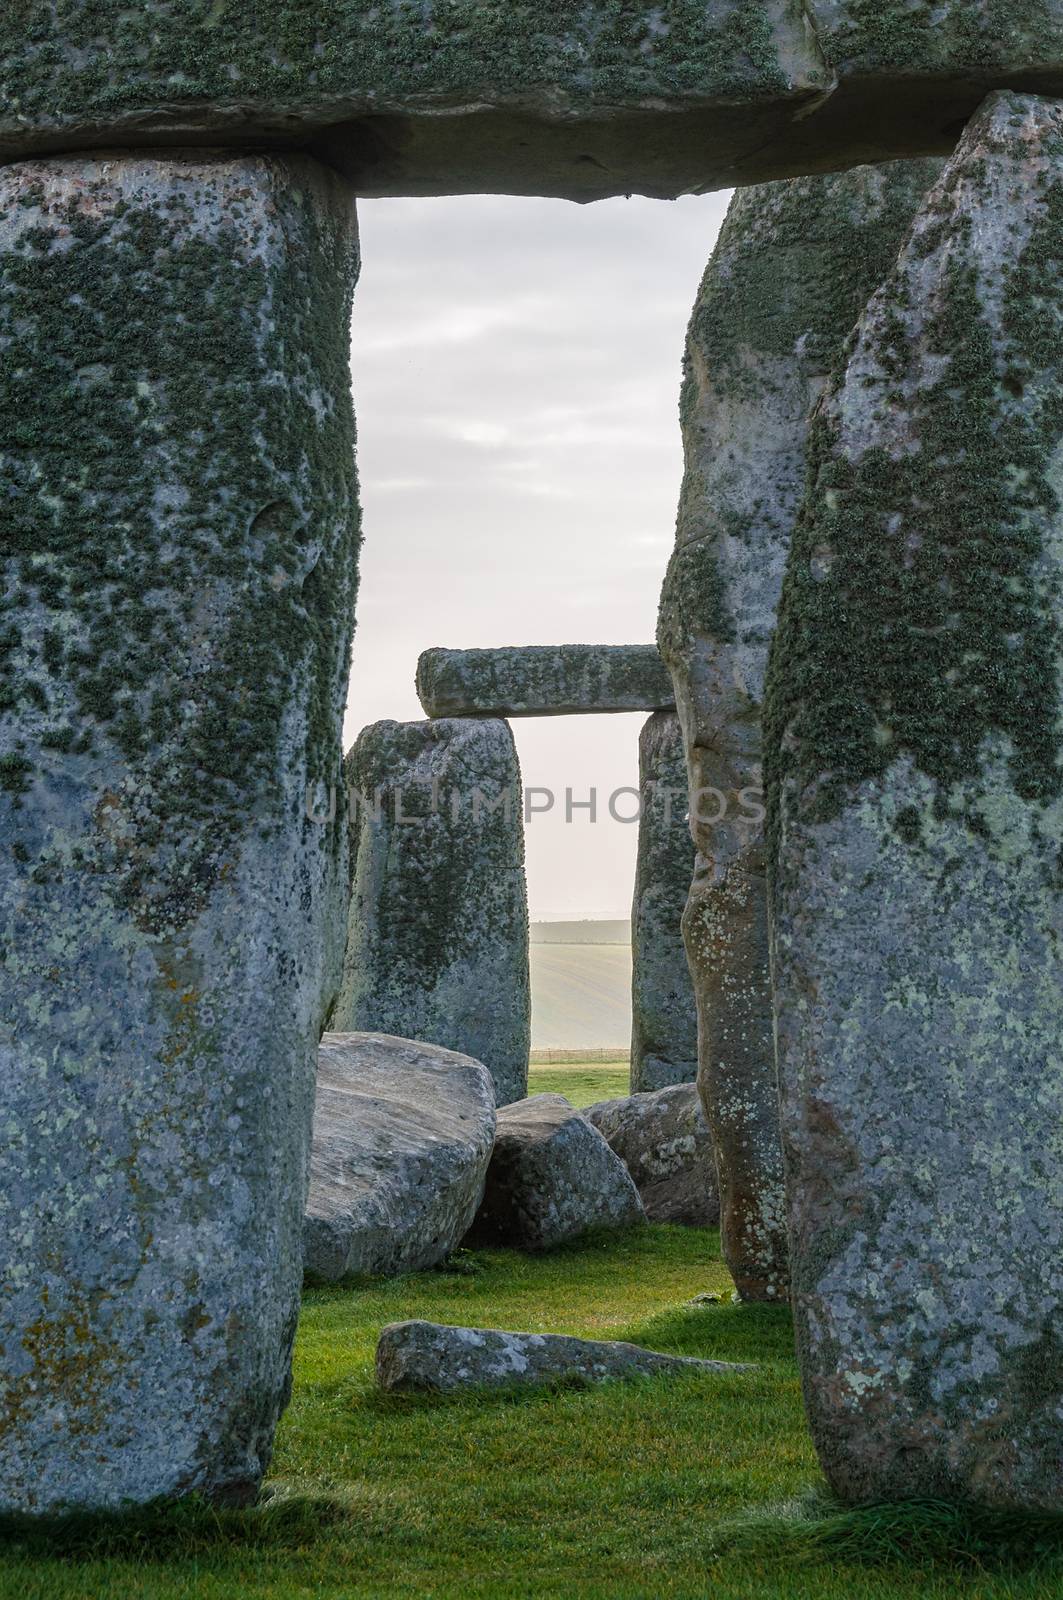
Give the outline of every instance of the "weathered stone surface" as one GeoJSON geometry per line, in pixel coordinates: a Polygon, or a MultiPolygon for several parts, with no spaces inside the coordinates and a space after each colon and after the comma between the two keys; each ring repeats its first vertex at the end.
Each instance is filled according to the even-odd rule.
{"type": "Polygon", "coordinates": [[[429,717],[493,716],[538,716],[632,712],[674,708],[675,698],[669,674],[653,646],[566,645],[464,650],[430,649],[420,656],[417,672],[417,691],[423,707],[429,717]]]}
{"type": "Polygon", "coordinates": [[[769,680],[765,733],[774,837],[773,946],[799,1353],[812,1428],[831,1486],[848,1499],[937,1495],[1001,1506],[1059,1508],[1063,1495],[1063,971],[1059,961],[1061,796],[1059,680],[1063,607],[1063,517],[1058,490],[1063,401],[1063,104],[1007,95],[991,99],[928,200],[895,269],[872,300],[815,422],[809,495],[795,534],[769,680]]]}
{"type": "Polygon", "coordinates": [[[355,574],[357,502],[347,328],[356,259],[353,205],[337,178],[304,158],[41,161],[0,168],[0,593],[0,1105],[0,1362],[7,1392],[0,1422],[0,1510],[114,1505],[196,1490],[231,1501],[254,1495],[286,1395],[301,1276],[301,1235],[325,949],[324,906],[335,880],[341,829],[307,820],[306,789],[337,778],[355,574]]]}
{"type": "Polygon", "coordinates": [[[353,177],[361,194],[488,192],[555,194],[583,200],[630,192],[669,196],[910,155],[946,153],[987,89],[1016,86],[1063,95],[1063,0],[946,0],[933,7],[892,0],[872,7],[860,0],[671,0],[666,8],[640,0],[599,0],[577,7],[554,0],[409,0],[383,7],[374,0],[287,0],[253,10],[221,0],[176,0],[149,6],[118,0],[9,0],[0,24],[0,158],[133,144],[310,141],[353,177]]]}
{"type": "Polygon", "coordinates": [[[566,1336],[450,1326],[418,1321],[389,1324],[382,1330],[376,1353],[376,1382],[384,1391],[450,1393],[472,1388],[508,1388],[516,1385],[543,1386],[576,1379],[591,1383],[680,1373],[722,1374],[752,1370],[749,1366],[663,1354],[628,1343],[587,1340],[566,1336]]]}
{"type": "Polygon", "coordinates": [[[433,1046],[376,1034],[326,1034],[320,1043],[305,1233],[305,1269],[315,1277],[333,1280],[350,1275],[392,1276],[429,1268],[445,1258],[461,1242],[479,1208],[495,1133],[495,1098],[489,1071],[472,1058],[433,1046]]]}
{"type": "Polygon", "coordinates": [[[331,1024],[336,1031],[385,1033],[441,1045],[484,1062],[491,1072],[500,1105],[525,1096],[530,1045],[530,1001],[527,904],[519,764],[511,732],[501,720],[444,720],[426,723],[380,722],[362,731],[345,768],[352,801],[352,893],[343,985],[331,1024]]]}
{"type": "Polygon", "coordinates": [[[720,1222],[720,1207],[715,1158],[710,1134],[696,1085],[690,1083],[597,1103],[582,1113],[603,1134],[613,1151],[621,1158],[639,1191],[648,1220],[711,1228],[720,1222]]]}
{"type": "Polygon", "coordinates": [[[488,1173],[484,1200],[469,1235],[469,1244],[509,1246],[532,1251],[544,1250],[578,1237],[592,1228],[622,1228],[644,1221],[644,1211],[634,1183],[622,1161],[611,1150],[604,1137],[561,1095],[543,1094],[499,1110],[495,1146],[488,1173]]]}
{"type": "Polygon", "coordinates": [[[674,677],[691,785],[690,822],[699,857],[683,926],[700,1016],[700,1083],[720,1167],[723,1256],[746,1298],[778,1298],[786,1292],[786,1252],[768,954],[760,721],[765,672],[789,543],[805,479],[809,413],[864,303],[889,269],[920,199],[941,168],[938,162],[917,162],[749,189],[736,196],[700,291],[689,330],[682,414],[686,462],[675,549],[662,596],[658,643],[674,677]]]}
{"type": "Polygon", "coordinates": [[[697,1073],[698,1028],[695,998],[683,942],[682,921],[696,860],[687,824],[687,777],[682,729],[676,713],[653,714],[642,730],[639,744],[641,809],[632,914],[632,1005],[631,1088],[633,1093],[694,1081],[697,1073]]]}

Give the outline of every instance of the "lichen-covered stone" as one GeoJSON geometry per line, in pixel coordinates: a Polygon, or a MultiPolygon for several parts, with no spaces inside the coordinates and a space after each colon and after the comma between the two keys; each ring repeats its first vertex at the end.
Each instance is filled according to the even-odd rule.
{"type": "Polygon", "coordinates": [[[687,779],[682,730],[676,713],[664,712],[652,715],[641,731],[639,748],[641,808],[632,915],[632,1003],[631,1090],[635,1093],[693,1081],[697,1073],[697,1010],[682,936],[682,921],[694,867],[694,853],[687,824],[687,779]]]}
{"type": "Polygon", "coordinates": [[[362,731],[345,767],[351,799],[353,885],[343,983],[331,1024],[336,1031],[384,1033],[444,1046],[484,1062],[491,1073],[499,1105],[520,1099],[526,1094],[530,1039],[529,943],[520,768],[511,731],[501,720],[445,720],[423,723],[380,722],[362,731]]]}
{"type": "Polygon", "coordinates": [[[1063,94],[1063,0],[919,0],[670,0],[667,6],[635,0],[395,0],[280,0],[266,8],[232,0],[179,0],[137,5],[115,0],[8,0],[0,22],[0,160],[71,149],[178,143],[310,142],[355,178],[361,194],[488,192],[555,194],[583,200],[636,191],[665,197],[918,154],[946,153],[987,89],[1018,85],[1063,94]]]}
{"type": "Polygon", "coordinates": [[[467,1240],[470,1244],[504,1246],[533,1251],[548,1249],[581,1236],[591,1229],[628,1227],[646,1220],[637,1189],[623,1162],[610,1148],[602,1134],[561,1095],[544,1094],[504,1107],[498,1113],[495,1147],[489,1168],[483,1202],[467,1240]]]}
{"type": "Polygon", "coordinates": [[[413,1393],[453,1393],[468,1389],[548,1386],[576,1381],[595,1383],[672,1374],[722,1374],[753,1370],[749,1366],[664,1354],[627,1343],[586,1340],[567,1336],[460,1327],[415,1321],[387,1325],[380,1334],[375,1361],[376,1382],[382,1390],[413,1393]]]}
{"type": "Polygon", "coordinates": [[[306,789],[337,779],[355,573],[356,501],[347,329],[356,258],[353,204],[337,178],[304,158],[142,158],[45,160],[0,168],[0,790],[0,1369],[0,1509],[33,1511],[107,1506],[194,1491],[233,1501],[254,1495],[286,1395],[301,1276],[301,1234],[324,960],[324,906],[335,880],[341,830],[306,818],[306,789]]]}
{"type": "Polygon", "coordinates": [[[716,1226],[720,1219],[719,1194],[713,1145],[696,1085],[689,1083],[597,1103],[582,1113],[603,1134],[613,1151],[621,1158],[638,1189],[648,1220],[700,1227],[716,1226]]]}
{"type": "Polygon", "coordinates": [[[326,1034],[320,1044],[305,1232],[304,1268],[315,1278],[334,1280],[353,1275],[392,1276],[433,1267],[457,1247],[473,1220],[481,1200],[495,1133],[495,1100],[490,1074],[480,1062],[438,1047],[375,1034],[326,1034]]]}
{"type": "Polygon", "coordinates": [[[564,645],[461,650],[431,649],[420,655],[417,672],[417,690],[423,708],[429,717],[538,716],[635,712],[674,708],[675,699],[670,677],[654,646],[564,645]]]}
{"type": "Polygon", "coordinates": [[[1063,1492],[1063,971],[1059,958],[1063,549],[1060,466],[1063,420],[1063,104],[1003,94],[990,99],[927,201],[894,270],[871,300],[814,423],[809,491],[794,537],[769,677],[766,730],[773,851],[773,947],[798,1349],[813,1433],[833,1490],[848,1499],[955,1497],[1003,1507],[1059,1508],[1063,1492]]]}
{"type": "Polygon", "coordinates": [[[760,725],[765,673],[789,543],[806,475],[809,415],[859,313],[896,258],[901,239],[941,163],[911,162],[748,189],[736,195],[705,276],[690,324],[681,410],[686,462],[675,549],[662,596],[658,643],[674,679],[690,778],[690,818],[699,859],[683,925],[700,1017],[700,1082],[720,1164],[723,1254],[744,1296],[776,1299],[786,1291],[785,1238],[768,952],[760,725]]]}

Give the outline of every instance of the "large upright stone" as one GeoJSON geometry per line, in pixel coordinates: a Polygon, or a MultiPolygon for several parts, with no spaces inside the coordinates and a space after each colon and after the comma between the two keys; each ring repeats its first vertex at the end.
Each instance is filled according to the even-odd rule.
{"type": "Polygon", "coordinates": [[[683,925],[700,1017],[700,1085],[717,1152],[721,1186],[723,1254],[744,1297],[776,1299],[786,1291],[786,1249],[769,975],[760,727],[766,665],[789,543],[806,474],[809,413],[862,307],[895,258],[904,232],[941,164],[921,161],[749,189],[735,197],[701,288],[689,330],[682,412],[686,462],[675,549],[662,596],[658,644],[671,669],[687,748],[691,827],[699,858],[683,925]]]}
{"type": "Polygon", "coordinates": [[[343,983],[332,1026],[335,1031],[383,1033],[443,1046],[482,1061],[491,1073],[499,1105],[525,1097],[530,1046],[529,943],[520,770],[512,733],[502,720],[469,720],[416,723],[379,722],[363,730],[347,761],[347,778],[352,807],[352,893],[343,983]]]}
{"type": "Polygon", "coordinates": [[[341,829],[307,819],[307,787],[336,780],[355,576],[356,490],[347,324],[357,260],[353,206],[337,178],[304,158],[65,158],[0,168],[0,638],[0,1362],[0,1510],[114,1506],[192,1491],[235,1502],[254,1496],[286,1397],[301,1275],[301,1235],[325,951],[324,906],[334,881],[341,829]]]}
{"type": "Polygon", "coordinates": [[[682,920],[694,866],[694,853],[686,821],[687,803],[686,767],[681,726],[675,712],[653,714],[641,731],[639,748],[641,808],[632,919],[632,1006],[631,1089],[633,1094],[693,1081],[697,1073],[697,1011],[682,935],[682,920]]]}
{"type": "Polygon", "coordinates": [[[674,709],[675,699],[670,677],[654,646],[561,645],[459,650],[431,649],[420,655],[417,672],[418,695],[427,716],[540,716],[632,712],[674,709]]]}
{"type": "Polygon", "coordinates": [[[774,843],[773,914],[779,1050],[799,1353],[813,1433],[833,1490],[848,1499],[946,1496],[997,1506],[1059,1508],[1063,1497],[1063,904],[1059,873],[1063,823],[1060,674],[1063,663],[1063,103],[996,95],[970,127],[892,272],[863,315],[845,365],[816,418],[809,493],[794,541],[771,670],[766,724],[774,843]]]}
{"type": "Polygon", "coordinates": [[[919,154],[946,154],[987,89],[1011,86],[1063,94],[1063,0],[800,0],[509,0],[277,0],[261,7],[233,0],[8,0],[0,17],[0,160],[78,148],[114,149],[124,145],[310,143],[354,178],[362,194],[488,192],[551,194],[582,200],[636,192],[667,197],[919,154]]]}

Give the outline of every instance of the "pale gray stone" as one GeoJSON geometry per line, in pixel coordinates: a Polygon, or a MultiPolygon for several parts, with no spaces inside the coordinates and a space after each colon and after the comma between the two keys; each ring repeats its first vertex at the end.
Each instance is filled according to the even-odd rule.
{"type": "Polygon", "coordinates": [[[423,709],[431,717],[498,716],[538,716],[635,712],[674,708],[675,696],[670,677],[654,646],[560,645],[461,650],[431,649],[420,655],[417,672],[417,690],[423,709]]]}
{"type": "Polygon", "coordinates": [[[527,905],[520,768],[511,732],[503,721],[470,719],[412,723],[382,722],[363,730],[346,764],[352,819],[352,891],[343,983],[331,1024],[336,1031],[380,1032],[440,1045],[483,1061],[491,1072],[500,1105],[526,1094],[530,1038],[530,995],[527,905]]]}
{"type": "Polygon", "coordinates": [[[543,1094],[500,1109],[483,1202],[467,1240],[471,1245],[508,1246],[532,1251],[545,1250],[578,1237],[591,1229],[628,1227],[646,1220],[639,1194],[623,1162],[612,1151],[601,1133],[561,1095],[543,1094]]]}
{"type": "Polygon", "coordinates": [[[301,1278],[301,1235],[326,950],[325,913],[339,873],[342,826],[307,819],[306,793],[338,779],[358,533],[347,319],[357,260],[353,203],[340,180],[305,157],[64,157],[0,168],[0,636],[0,1371],[0,1511],[113,1507],[196,1491],[226,1502],[252,1499],[269,1460],[274,1426],[286,1400],[301,1278]]]}
{"type": "Polygon", "coordinates": [[[894,270],[871,300],[814,424],[814,474],[792,549],[770,677],[766,719],[774,835],[773,946],[798,1349],[813,1435],[832,1489],[847,1500],[945,1496],[1006,1508],[1058,1510],[1063,1498],[1063,977],[1060,960],[1061,716],[1063,525],[1059,493],[1063,414],[1063,103],[1001,94],[976,118],[922,212],[894,270]]]}
{"type": "Polygon", "coordinates": [[[382,1330],[376,1353],[375,1371],[377,1385],[385,1391],[454,1393],[469,1389],[498,1389],[517,1385],[546,1386],[575,1381],[595,1383],[670,1375],[722,1375],[753,1370],[751,1366],[658,1353],[630,1343],[587,1340],[568,1336],[458,1327],[418,1321],[389,1324],[382,1330]]]}
{"type": "Polygon", "coordinates": [[[449,1255],[465,1235],[480,1205],[495,1134],[495,1100],[490,1074],[481,1062],[441,1048],[377,1034],[326,1034],[320,1043],[305,1233],[305,1270],[316,1278],[334,1280],[353,1275],[395,1276],[432,1267],[449,1255]]]}
{"type": "Polygon", "coordinates": [[[641,809],[632,914],[632,997],[631,1090],[636,1093],[694,1081],[697,1074],[698,1030],[696,1003],[683,940],[682,921],[693,874],[695,856],[687,823],[687,776],[682,730],[676,713],[663,712],[652,715],[641,731],[639,747],[641,809]]]}
{"type": "Polygon", "coordinates": [[[782,1299],[787,1280],[782,1168],[769,975],[760,726],[765,674],[786,557],[806,474],[808,417],[861,309],[894,260],[905,230],[941,164],[915,161],[745,190],[734,198],[691,319],[681,411],[686,463],[675,549],[662,596],[658,644],[675,681],[689,774],[691,831],[699,854],[683,927],[700,1019],[699,1080],[720,1168],[723,1256],[745,1299],[782,1299]]]}
{"type": "Polygon", "coordinates": [[[582,1113],[605,1137],[611,1148],[623,1161],[639,1191],[648,1220],[704,1227],[716,1226],[720,1219],[718,1183],[711,1137],[695,1084],[685,1084],[597,1103],[582,1113]]]}
{"type": "Polygon", "coordinates": [[[634,192],[669,197],[918,154],[946,153],[988,89],[1017,85],[1063,95],[1063,5],[1060,0],[953,0],[917,7],[908,0],[668,0],[588,0],[580,5],[484,3],[480,0],[343,0],[343,5],[284,0],[256,9],[224,3],[130,4],[124,0],[19,0],[0,15],[0,158],[133,145],[309,145],[355,180],[361,194],[532,193],[586,200],[634,192]]]}

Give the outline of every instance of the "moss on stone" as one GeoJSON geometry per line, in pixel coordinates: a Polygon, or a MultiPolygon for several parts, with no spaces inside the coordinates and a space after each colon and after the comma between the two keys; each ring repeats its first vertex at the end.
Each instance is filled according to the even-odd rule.
{"type": "MultiPolygon", "coordinates": [[[[1000,284],[1000,314],[988,308],[960,182],[980,183],[977,169],[957,167],[941,200],[954,208],[932,224],[943,261],[916,340],[888,306],[907,303],[905,259],[882,292],[886,315],[866,320],[860,333],[861,380],[851,367],[835,384],[871,387],[871,416],[905,415],[905,448],[850,446],[834,404],[827,403],[814,425],[808,494],[794,540],[770,671],[766,726],[769,788],[775,800],[782,782],[790,779],[814,821],[836,814],[847,791],[907,754],[935,783],[943,810],[954,785],[977,772],[987,736],[998,732],[1009,740],[1015,789],[1027,799],[1047,801],[1059,793],[1057,666],[1061,641],[1044,570],[1045,536],[1061,514],[1053,463],[1063,431],[1063,387],[1058,376],[1063,270],[1063,182],[1049,173],[1063,151],[1050,146],[1033,228],[1000,284]],[[938,374],[927,382],[923,357],[935,362],[938,374]]],[[[911,819],[898,819],[900,836],[915,842],[911,819]]]]}

